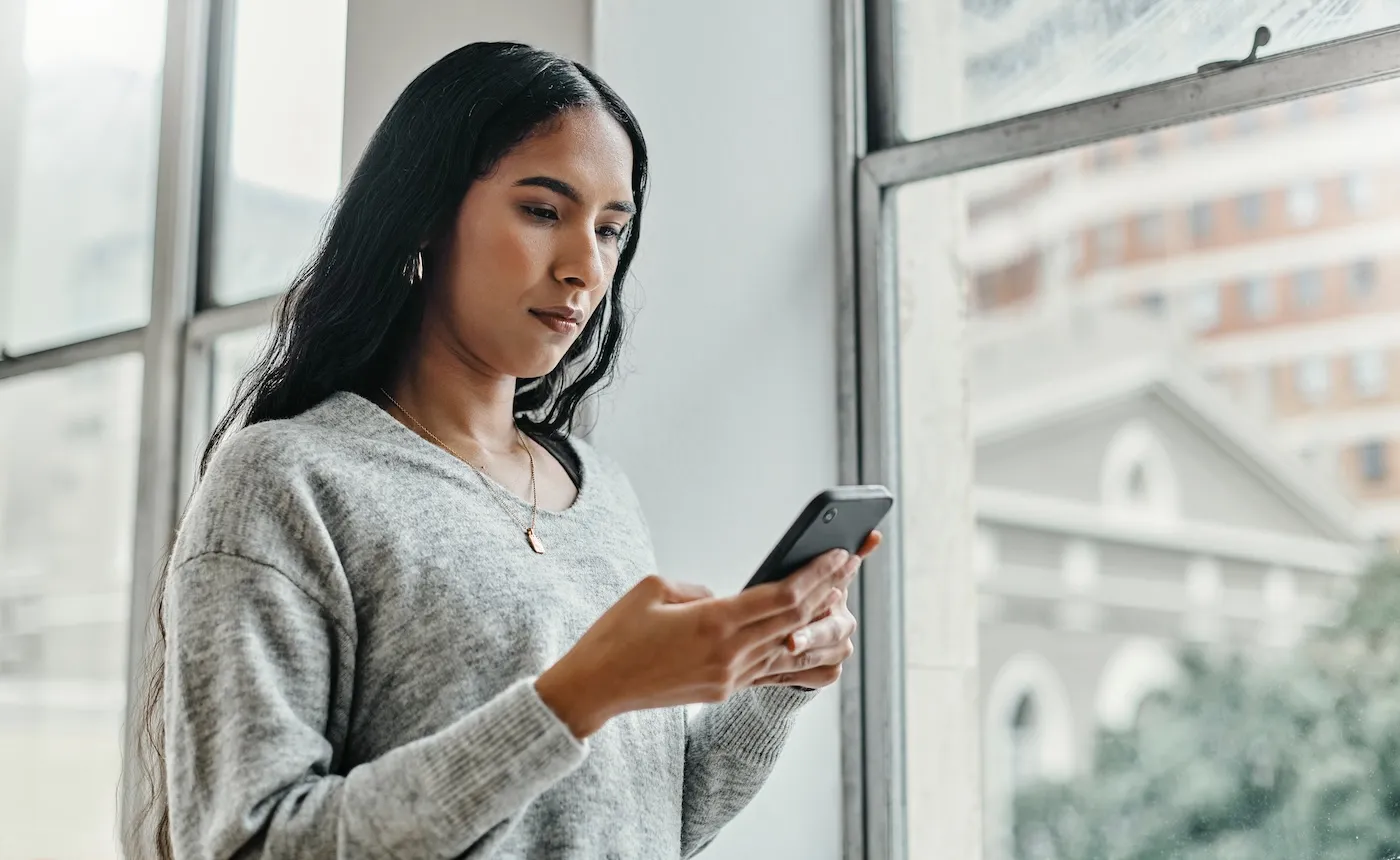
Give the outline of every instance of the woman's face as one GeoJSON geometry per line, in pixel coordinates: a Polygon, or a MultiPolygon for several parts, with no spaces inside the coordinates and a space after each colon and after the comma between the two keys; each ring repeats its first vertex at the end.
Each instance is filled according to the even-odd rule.
{"type": "Polygon", "coordinates": [[[559,363],[609,289],[618,263],[621,235],[632,214],[632,143],[623,128],[605,112],[592,107],[571,110],[500,160],[494,171],[469,187],[445,247],[429,249],[433,264],[424,335],[439,339],[476,370],[517,379],[544,376],[559,363]]]}

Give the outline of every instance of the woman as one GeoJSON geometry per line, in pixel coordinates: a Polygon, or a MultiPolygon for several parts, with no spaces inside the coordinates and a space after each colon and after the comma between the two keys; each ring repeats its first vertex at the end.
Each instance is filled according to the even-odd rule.
{"type": "Polygon", "coordinates": [[[647,171],[646,146],[632,113],[598,77],[579,64],[516,44],[476,44],[458,50],[419,75],[386,116],[346,188],[319,251],[281,306],[269,346],[215,431],[169,561],[163,595],[163,683],[154,684],[150,731],[164,752],[162,853],[179,858],[670,857],[694,855],[749,801],[774,763],[800,705],[838,677],[855,626],[844,596],[862,555],[828,554],[785,581],[722,598],[650,575],[654,558],[638,501],[617,466],[570,433],[581,403],[611,377],[625,328],[621,292],[639,237],[647,171]],[[685,704],[715,703],[687,724],[685,704]]]}

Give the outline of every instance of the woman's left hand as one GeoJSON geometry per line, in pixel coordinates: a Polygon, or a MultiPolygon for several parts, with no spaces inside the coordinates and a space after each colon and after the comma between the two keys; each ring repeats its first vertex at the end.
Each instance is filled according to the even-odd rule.
{"type": "MultiPolygon", "coordinates": [[[[856,628],[856,619],[847,606],[846,598],[850,578],[833,589],[826,611],[817,615],[811,623],[788,638],[786,651],[771,663],[763,676],[753,682],[753,686],[782,685],[814,689],[828,686],[840,678],[842,664],[853,652],[852,636],[856,628]]],[[[877,531],[870,534],[857,553],[862,560],[875,550],[881,542],[881,534],[877,531]]]]}

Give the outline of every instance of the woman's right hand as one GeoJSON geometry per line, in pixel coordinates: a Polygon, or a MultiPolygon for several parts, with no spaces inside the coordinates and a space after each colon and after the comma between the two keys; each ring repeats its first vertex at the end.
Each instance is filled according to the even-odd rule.
{"type": "Polygon", "coordinates": [[[673,583],[654,575],[642,580],[594,623],[573,648],[535,681],[539,696],[580,739],[588,737],[614,716],[633,710],[723,701],[755,680],[786,650],[786,639],[841,600],[843,588],[857,572],[860,558],[836,549],[821,556],[782,581],[757,586],[730,597],[716,598],[703,586],[673,583]]]}

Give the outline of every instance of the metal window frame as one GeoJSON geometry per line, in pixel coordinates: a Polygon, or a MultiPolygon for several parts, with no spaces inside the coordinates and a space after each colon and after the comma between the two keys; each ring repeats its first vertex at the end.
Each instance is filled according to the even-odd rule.
{"type": "MultiPolygon", "coordinates": [[[[1229,71],[1194,74],[912,142],[898,140],[896,0],[867,0],[861,11],[852,0],[838,1],[837,25],[879,27],[881,33],[837,36],[836,91],[847,103],[837,112],[836,149],[839,163],[852,165],[854,193],[847,193],[847,175],[841,174],[837,197],[841,220],[853,225],[854,249],[840,243],[842,296],[838,304],[841,348],[853,351],[841,361],[839,410],[843,479],[899,485],[899,446],[897,256],[892,197],[904,185],[1391,78],[1400,77],[1400,27],[1387,28],[1275,55],[1229,71]],[[852,145],[845,125],[868,107],[869,153],[852,145]],[[850,65],[867,70],[863,88],[851,86],[850,65]],[[852,39],[870,52],[863,59],[852,48],[852,39]]],[[[861,625],[858,666],[843,682],[843,767],[847,776],[845,857],[849,860],[902,860],[909,852],[905,832],[907,802],[903,755],[901,561],[898,549],[899,516],[893,516],[885,529],[892,544],[869,563],[852,601],[861,625]]]]}

